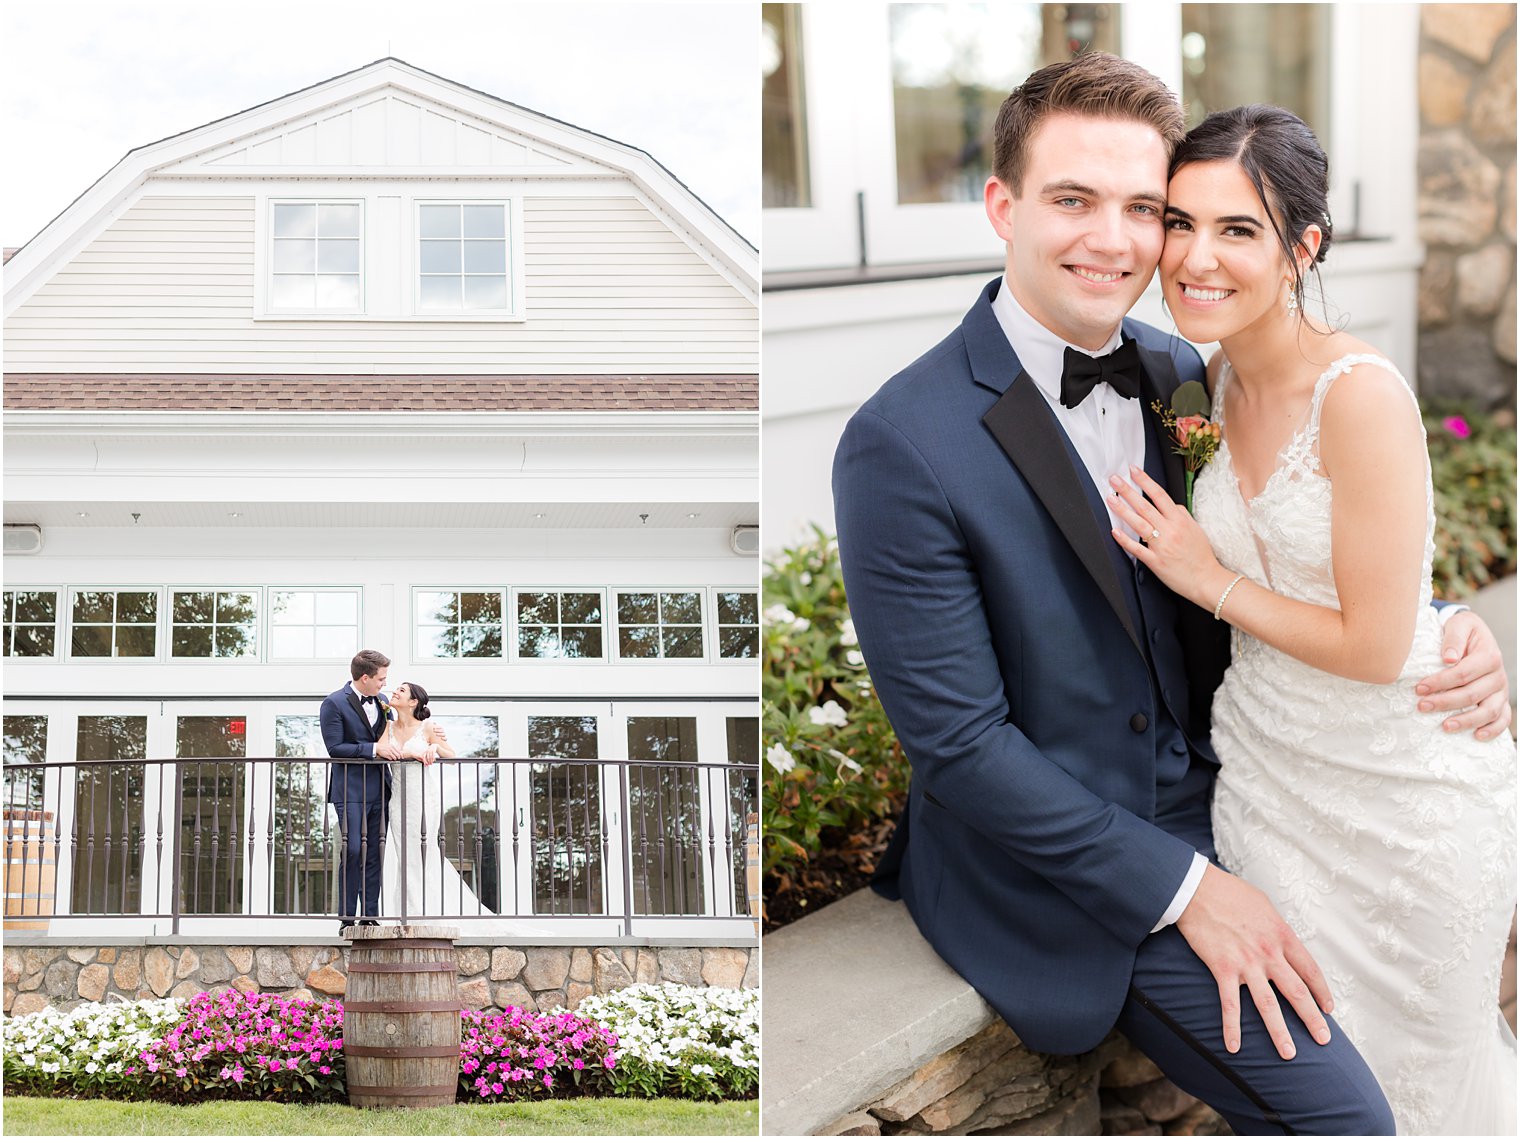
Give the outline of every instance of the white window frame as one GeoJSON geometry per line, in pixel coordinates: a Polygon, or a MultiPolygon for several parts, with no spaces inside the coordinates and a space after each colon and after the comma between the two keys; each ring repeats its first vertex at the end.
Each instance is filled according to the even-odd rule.
{"type": "Polygon", "coordinates": [[[413,660],[418,663],[454,664],[467,666],[484,662],[504,663],[508,660],[512,634],[509,606],[511,596],[510,589],[497,585],[412,585],[410,594],[409,615],[409,631],[413,660]],[[497,594],[502,598],[502,655],[498,657],[455,656],[441,657],[426,655],[422,652],[418,634],[420,623],[418,619],[418,594],[422,592],[439,592],[497,594]]]}
{"type": "Polygon", "coordinates": [[[281,194],[262,197],[256,215],[254,252],[255,258],[255,318],[282,319],[314,319],[327,320],[362,317],[368,313],[369,282],[368,257],[370,240],[368,202],[365,196],[298,195],[281,194]],[[278,308],[273,305],[274,245],[274,213],[276,205],[355,205],[360,209],[359,241],[359,302],[356,308],[337,309],[321,308],[278,308]]]}
{"type": "Polygon", "coordinates": [[[407,320],[475,323],[486,322],[521,322],[526,320],[526,307],[523,300],[524,270],[522,196],[517,194],[419,196],[412,197],[406,214],[408,231],[404,236],[405,250],[401,260],[406,279],[403,292],[408,310],[405,316],[407,320]],[[507,308],[452,311],[424,310],[421,303],[421,208],[432,205],[501,205],[505,211],[506,281],[508,303],[507,308]]]}
{"type": "Polygon", "coordinates": [[[735,665],[757,667],[762,659],[764,648],[762,607],[760,586],[753,584],[708,587],[712,634],[710,660],[715,664],[730,667],[735,665]],[[730,657],[722,655],[720,633],[722,627],[747,628],[751,626],[725,625],[719,621],[718,595],[726,593],[746,593],[754,595],[757,619],[754,627],[759,642],[756,655],[748,657],[730,657]]]}
{"type": "MultiPolygon", "coordinates": [[[[507,647],[511,662],[535,665],[551,665],[556,667],[605,665],[613,661],[609,639],[613,625],[608,609],[608,588],[600,585],[515,585],[507,587],[507,595],[510,605],[511,640],[507,647]],[[518,593],[549,593],[561,595],[568,592],[598,594],[601,600],[602,651],[600,656],[570,657],[543,657],[522,655],[519,650],[520,639],[517,600],[518,593]]],[[[587,627],[574,623],[571,627],[587,627]]],[[[559,622],[558,626],[563,627],[566,622],[559,622]]]]}
{"type": "MultiPolygon", "coordinates": [[[[354,595],[356,600],[356,642],[362,646],[364,630],[364,588],[358,585],[326,585],[318,586],[296,585],[270,585],[265,587],[263,659],[269,663],[310,663],[339,662],[351,659],[352,655],[334,657],[330,656],[278,656],[274,650],[273,595],[278,592],[290,593],[333,594],[346,593],[354,595]]],[[[312,628],[321,627],[315,623],[312,628]]]]}
{"type": "MultiPolygon", "coordinates": [[[[47,656],[33,656],[6,654],[2,657],[8,667],[47,662],[57,662],[64,659],[68,640],[65,629],[67,622],[65,608],[68,603],[68,592],[66,587],[51,585],[32,585],[7,583],[1,593],[52,593],[55,599],[54,638],[54,649],[52,654],[47,656]]],[[[10,619],[10,614],[6,612],[4,624],[14,627],[17,623],[10,619]]],[[[27,627],[46,627],[40,623],[26,622],[27,627]]]]}
{"type": "MultiPolygon", "coordinates": [[[[164,652],[163,659],[165,663],[214,663],[219,665],[265,663],[263,620],[267,607],[262,586],[187,586],[173,585],[166,587],[163,615],[164,635],[164,652]],[[178,623],[173,620],[174,594],[213,592],[213,597],[220,592],[252,594],[257,611],[253,620],[254,652],[234,657],[202,656],[181,656],[173,653],[173,631],[178,623]]],[[[215,646],[215,630],[218,626],[213,611],[213,620],[210,627],[213,637],[213,651],[215,646]]]]}
{"type": "MultiPolygon", "coordinates": [[[[610,605],[607,613],[611,627],[609,651],[609,661],[620,664],[643,666],[673,667],[710,664],[713,659],[712,623],[709,619],[711,600],[704,586],[610,586],[608,592],[610,605]],[[643,593],[656,595],[658,612],[658,595],[664,593],[696,594],[701,611],[700,621],[694,625],[687,623],[673,623],[670,628],[698,628],[702,638],[702,654],[690,657],[666,657],[663,653],[663,638],[659,642],[659,653],[651,657],[624,657],[621,652],[620,637],[622,626],[617,610],[617,596],[623,593],[643,593]]],[[[665,623],[657,619],[655,626],[657,632],[666,628],[665,623]]],[[[643,623],[636,623],[636,627],[649,627],[643,623]]]]}
{"type": "MultiPolygon", "coordinates": [[[[65,621],[67,653],[65,659],[71,664],[98,666],[102,664],[128,665],[162,663],[168,660],[165,630],[165,614],[167,602],[167,587],[160,585],[107,585],[69,586],[67,590],[67,610],[65,621]],[[155,593],[157,597],[155,632],[155,653],[150,656],[76,656],[72,651],[72,635],[75,625],[73,614],[73,598],[79,592],[113,592],[155,593]]],[[[86,623],[86,627],[101,627],[92,623],[86,623]]],[[[116,642],[113,634],[113,649],[116,642]]]]}

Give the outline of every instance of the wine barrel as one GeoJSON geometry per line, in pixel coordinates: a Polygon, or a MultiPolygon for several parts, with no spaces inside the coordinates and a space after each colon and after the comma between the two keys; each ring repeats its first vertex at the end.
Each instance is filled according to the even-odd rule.
{"type": "Polygon", "coordinates": [[[344,1005],[344,1052],[350,1105],[367,1108],[418,1108],[450,1105],[456,1101],[461,1033],[460,1004],[454,944],[458,929],[433,926],[350,926],[342,934],[352,940],[344,1005]]]}
{"type": "Polygon", "coordinates": [[[3,926],[5,930],[47,930],[54,911],[56,881],[53,833],[53,812],[7,808],[3,820],[5,856],[5,894],[3,926]]]}

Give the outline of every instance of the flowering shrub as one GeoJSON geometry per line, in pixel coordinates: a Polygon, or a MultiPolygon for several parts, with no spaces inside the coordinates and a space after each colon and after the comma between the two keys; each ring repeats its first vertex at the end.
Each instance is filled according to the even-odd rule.
{"type": "Polygon", "coordinates": [[[218,994],[200,993],[186,1004],[183,1017],[161,1038],[139,1052],[136,1064],[127,1066],[153,1098],[174,1101],[213,1098],[323,1102],[346,1099],[342,1048],[343,1010],[341,1003],[304,1001],[271,994],[229,990],[218,994]]]}
{"type": "Polygon", "coordinates": [[[463,1010],[460,1076],[460,1092],[465,1101],[493,1101],[603,1094],[611,1090],[610,1072],[615,1068],[617,1037],[598,1023],[569,1012],[536,1016],[514,1006],[500,1014],[463,1010]]]}
{"type": "Polygon", "coordinates": [[[617,1066],[610,1072],[613,1094],[711,1099],[752,1099],[757,1093],[759,1073],[759,991],[693,987],[667,983],[660,985],[638,984],[607,994],[585,998],[580,1004],[580,1014],[594,1018],[615,1033],[618,1049],[617,1066]]]}
{"type": "Polygon", "coordinates": [[[142,1095],[141,1084],[125,1070],[134,1064],[136,1056],[182,1019],[182,1005],[175,999],[130,1002],[88,1003],[67,1012],[50,1007],[23,1017],[5,1019],[3,1033],[4,1047],[3,1070],[6,1092],[14,1094],[69,1094],[131,1098],[142,1095]]]}
{"type": "Polygon", "coordinates": [[[1514,571],[1516,563],[1516,434],[1512,415],[1486,415],[1469,408],[1448,404],[1426,406],[1425,421],[1432,468],[1436,525],[1433,581],[1436,596],[1455,599],[1467,596],[1485,584],[1514,571]]]}
{"type": "Polygon", "coordinates": [[[763,869],[767,875],[784,873],[819,852],[819,833],[826,827],[854,827],[892,813],[894,797],[906,788],[909,769],[873,689],[848,612],[836,541],[815,528],[816,540],[781,553],[771,564],[763,582],[765,636],[762,791],[763,869]]]}

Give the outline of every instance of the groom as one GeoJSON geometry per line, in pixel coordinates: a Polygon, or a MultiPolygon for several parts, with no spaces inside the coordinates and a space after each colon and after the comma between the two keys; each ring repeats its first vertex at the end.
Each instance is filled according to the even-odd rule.
{"type": "Polygon", "coordinates": [[[321,733],[330,758],[338,760],[370,760],[366,763],[333,763],[326,797],[336,811],[343,848],[339,874],[340,932],[364,915],[360,924],[374,925],[379,914],[383,841],[387,828],[391,781],[389,766],[373,760],[400,760],[399,750],[382,739],[387,725],[381,696],[388,674],[389,659],[376,650],[362,649],[351,661],[351,683],[326,697],[320,708],[321,733]]]}
{"type": "MultiPolygon", "coordinates": [[[[1228,661],[1228,626],[1174,595],[1111,541],[1106,478],[1141,464],[1180,501],[1183,469],[1147,408],[1184,381],[1204,379],[1201,359],[1180,339],[1123,318],[1150,281],[1161,253],[1169,155],[1184,133],[1178,100],[1153,76],[1127,61],[1094,53],[1038,71],[1004,103],[996,124],[994,172],[985,189],[987,215],[1007,249],[1005,276],[989,284],[956,331],[880,389],[849,422],[835,458],[834,485],[840,549],[854,624],[882,702],[914,769],[909,801],[878,874],[878,890],[904,900],[926,938],[1036,1050],[1086,1052],[1116,1025],[1177,1083],[1221,1112],[1237,1134],[1392,1134],[1393,1120],[1375,1079],[1332,1019],[1329,989],[1311,957],[1261,892],[1216,865],[1208,809],[1217,762],[1209,741],[1210,699],[1228,661]]],[[[1461,662],[1421,684],[1422,699],[1439,709],[1477,708],[1448,722],[1495,733],[1508,723],[1507,685],[1492,637],[1470,613],[1448,622],[1446,660],[1461,662]]]]}

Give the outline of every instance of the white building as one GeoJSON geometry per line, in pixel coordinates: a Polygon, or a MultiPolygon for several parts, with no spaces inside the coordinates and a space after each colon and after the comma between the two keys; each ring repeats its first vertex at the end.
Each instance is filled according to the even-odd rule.
{"type": "MultiPolygon", "coordinates": [[[[807,535],[809,522],[834,530],[829,473],[835,445],[847,419],[883,382],[958,326],[981,286],[1001,271],[1004,254],[981,205],[995,115],[1003,98],[1034,69],[1070,55],[1073,44],[1088,45],[1136,60],[1181,94],[1193,124],[1206,112],[1257,100],[1289,106],[1314,126],[1330,156],[1336,244],[1323,273],[1332,316],[1385,351],[1407,376],[1415,376],[1417,277],[1424,252],[1417,235],[1419,4],[1075,4],[867,3],[848,5],[817,3],[763,5],[765,331],[764,542],[774,549],[807,535]]],[[[1134,314],[1160,328],[1172,328],[1154,282],[1134,314]]]]}
{"type": "Polygon", "coordinates": [[[757,751],[757,252],[645,152],[388,59],[130,152],[5,265],[5,764],[46,763],[6,777],[9,889],[52,938],[98,935],[331,937],[335,821],[322,802],[318,702],[348,681],[348,658],[362,646],[388,653],[392,680],[422,683],[464,758],[445,769],[442,845],[474,895],[426,911],[499,914],[492,935],[612,943],[649,937],[752,940],[742,873],[757,751]]]}

